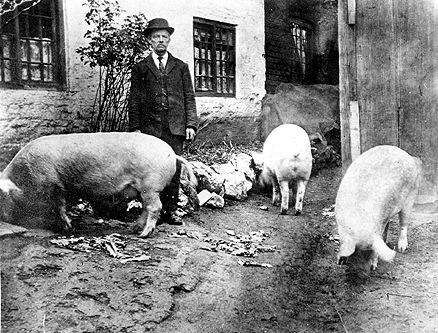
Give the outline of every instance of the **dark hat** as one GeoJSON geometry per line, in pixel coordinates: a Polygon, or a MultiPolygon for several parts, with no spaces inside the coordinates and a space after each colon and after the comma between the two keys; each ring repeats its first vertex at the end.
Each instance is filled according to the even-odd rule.
{"type": "Polygon", "coordinates": [[[154,18],[148,22],[148,25],[144,32],[145,35],[147,36],[154,30],[162,29],[167,30],[171,35],[174,31],[174,28],[170,27],[167,20],[163,18],[154,18]]]}

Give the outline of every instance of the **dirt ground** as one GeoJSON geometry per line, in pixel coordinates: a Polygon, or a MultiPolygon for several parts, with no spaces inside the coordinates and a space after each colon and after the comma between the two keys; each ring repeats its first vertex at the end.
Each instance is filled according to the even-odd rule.
{"type": "MultiPolygon", "coordinates": [[[[392,264],[380,263],[377,271],[367,273],[336,265],[337,242],[331,236],[337,234],[334,217],[322,215],[324,209],[333,204],[341,173],[340,168],[323,170],[309,182],[302,216],[279,215],[279,208],[271,206],[268,193],[253,193],[243,202],[227,201],[224,210],[202,208],[194,216],[186,218],[184,226],[160,225],[152,238],[142,240],[131,233],[129,224],[115,221],[98,221],[89,219],[80,223],[75,236],[91,237],[119,233],[130,249],[147,254],[151,260],[122,263],[104,251],[82,252],[56,246],[50,240],[59,238],[59,234],[34,230],[22,235],[1,239],[1,316],[2,332],[173,332],[438,332],[438,222],[436,218],[423,218],[412,226],[408,238],[411,245],[405,254],[398,254],[392,264]],[[209,252],[205,237],[225,240],[229,238],[226,229],[241,234],[262,230],[267,234],[264,246],[275,246],[275,251],[260,253],[256,258],[245,258],[222,252],[209,252]],[[241,266],[238,260],[252,260],[273,265],[269,267],[241,266]],[[183,237],[190,232],[202,235],[201,239],[183,237]],[[170,237],[179,231],[182,237],[170,237]],[[267,205],[268,210],[259,209],[261,205],[267,205]]],[[[391,225],[390,244],[395,245],[397,229],[396,225],[391,225]]]]}

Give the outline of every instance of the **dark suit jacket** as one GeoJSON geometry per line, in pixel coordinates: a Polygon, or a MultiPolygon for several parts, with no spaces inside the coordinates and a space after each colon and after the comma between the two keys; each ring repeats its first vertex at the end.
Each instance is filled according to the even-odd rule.
{"type": "MultiPolygon", "coordinates": [[[[150,54],[146,59],[133,66],[131,77],[131,81],[130,98],[128,110],[129,114],[129,127],[130,131],[139,130],[144,133],[160,137],[161,133],[163,117],[156,101],[161,95],[160,72],[156,66],[150,54]]],[[[186,135],[185,131],[188,126],[197,129],[197,116],[194,92],[188,65],[182,61],[174,57],[169,53],[168,60],[166,66],[164,80],[166,80],[169,106],[168,117],[169,128],[172,134],[184,136],[186,135]]]]}

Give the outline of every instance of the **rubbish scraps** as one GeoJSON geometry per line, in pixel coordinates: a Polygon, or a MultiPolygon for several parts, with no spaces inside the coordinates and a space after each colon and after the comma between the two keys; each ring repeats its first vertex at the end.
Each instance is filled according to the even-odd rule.
{"type": "Polygon", "coordinates": [[[327,233],[322,236],[328,239],[328,240],[333,242],[339,244],[340,240],[339,242],[339,235],[335,235],[330,233],[327,233]]]}
{"type": "Polygon", "coordinates": [[[335,208],[335,204],[331,205],[330,207],[324,208],[323,209],[322,215],[326,217],[335,217],[335,211],[334,213],[335,208]]]}
{"type": "Polygon", "coordinates": [[[246,235],[236,234],[231,230],[226,230],[226,233],[230,236],[228,240],[219,239],[215,239],[208,237],[203,239],[204,242],[209,243],[209,247],[203,247],[201,248],[208,251],[217,252],[223,252],[227,253],[231,255],[249,257],[256,257],[258,253],[269,252],[275,252],[275,246],[268,246],[261,244],[265,240],[270,236],[262,230],[256,232],[252,232],[246,235]]]}
{"type": "Polygon", "coordinates": [[[134,261],[138,262],[139,261],[147,261],[151,259],[151,256],[150,256],[143,254],[138,256],[129,258],[124,258],[120,259],[120,262],[123,263],[134,261]]]}
{"type": "Polygon", "coordinates": [[[229,240],[209,238],[208,234],[204,234],[194,231],[188,231],[183,229],[175,233],[168,234],[169,237],[177,238],[181,238],[185,237],[192,238],[208,243],[208,246],[202,246],[201,249],[213,252],[224,252],[235,256],[256,257],[258,253],[269,252],[275,252],[275,246],[266,246],[261,243],[268,238],[269,234],[261,230],[257,232],[251,232],[248,234],[237,234],[232,230],[225,230],[229,237],[229,240]]]}
{"type": "Polygon", "coordinates": [[[171,233],[167,235],[170,237],[175,238],[181,238],[185,237],[192,238],[198,240],[202,240],[203,237],[207,236],[207,234],[203,234],[199,232],[193,231],[189,231],[182,229],[175,233],[171,233]]]}
{"type": "Polygon", "coordinates": [[[129,253],[126,250],[127,243],[123,236],[115,233],[110,235],[99,237],[72,237],[68,238],[64,236],[50,241],[53,244],[59,247],[67,248],[72,250],[90,253],[93,251],[106,251],[111,256],[120,260],[120,262],[124,263],[132,261],[146,261],[151,259],[151,257],[144,254],[137,250],[135,254],[129,253]]]}
{"type": "Polygon", "coordinates": [[[249,266],[260,267],[271,268],[274,267],[270,264],[264,263],[259,263],[255,261],[243,260],[238,260],[238,263],[243,266],[249,266]]]}

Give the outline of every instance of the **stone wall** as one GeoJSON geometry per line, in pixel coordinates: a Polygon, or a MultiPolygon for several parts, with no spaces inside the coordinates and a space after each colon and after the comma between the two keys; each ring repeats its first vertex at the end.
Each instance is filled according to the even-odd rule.
{"type": "MultiPolygon", "coordinates": [[[[205,97],[197,98],[198,112],[202,119],[208,119],[226,117],[232,122],[233,117],[256,119],[261,111],[261,100],[265,94],[264,83],[265,79],[264,40],[264,0],[224,0],[220,2],[213,0],[190,0],[186,1],[164,0],[157,2],[145,2],[141,0],[120,0],[121,7],[125,10],[125,15],[143,12],[148,19],[165,16],[175,29],[169,49],[172,54],[188,63],[193,75],[193,16],[236,25],[236,98],[205,97]]],[[[87,8],[79,1],[71,1],[63,0],[67,87],[65,91],[37,89],[0,89],[0,170],[2,170],[20,148],[29,141],[46,134],[88,131],[88,122],[94,99],[99,73],[82,64],[76,51],[77,47],[86,45],[86,40],[82,37],[88,28],[84,20],[87,8]]],[[[251,133],[255,131],[254,122],[245,122],[248,127],[235,129],[231,136],[243,139],[245,132],[251,133]]],[[[199,140],[208,140],[210,135],[205,131],[200,133],[199,140]]]]}
{"type": "Polygon", "coordinates": [[[305,83],[315,84],[319,83],[328,84],[337,84],[339,72],[338,67],[337,26],[337,0],[265,0],[265,18],[266,40],[265,54],[266,60],[266,91],[269,93],[274,93],[276,87],[281,83],[298,83],[292,74],[290,69],[291,65],[293,40],[290,31],[290,23],[292,18],[296,18],[304,20],[310,23],[314,26],[314,31],[312,47],[314,51],[313,57],[310,64],[311,68],[310,79],[305,83]]]}

